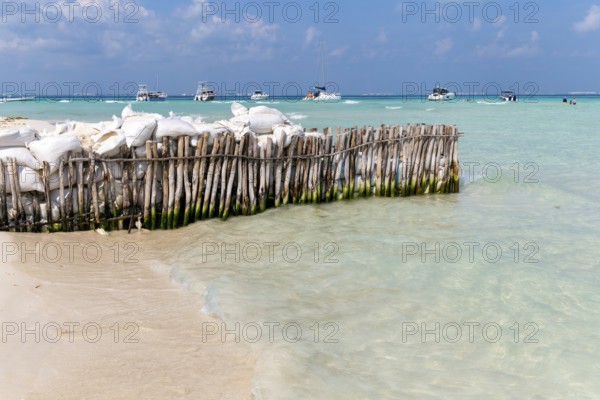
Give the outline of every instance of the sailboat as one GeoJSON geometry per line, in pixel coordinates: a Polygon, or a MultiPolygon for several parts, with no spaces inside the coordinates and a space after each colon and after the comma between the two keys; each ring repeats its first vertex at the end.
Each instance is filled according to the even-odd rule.
{"type": "Polygon", "coordinates": [[[303,100],[307,101],[322,102],[336,102],[341,100],[340,94],[328,92],[325,86],[327,84],[325,72],[325,47],[324,42],[321,42],[320,51],[321,49],[321,60],[322,78],[323,86],[314,86],[310,92],[306,96],[303,100]]]}

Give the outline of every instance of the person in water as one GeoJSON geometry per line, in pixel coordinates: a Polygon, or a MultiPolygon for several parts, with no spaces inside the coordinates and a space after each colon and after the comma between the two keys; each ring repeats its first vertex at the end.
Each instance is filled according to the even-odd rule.
{"type": "Polygon", "coordinates": [[[568,101],[566,97],[564,98],[563,99],[563,104],[567,104],[568,101]]]}
{"type": "Polygon", "coordinates": [[[576,105],[577,103],[577,101],[575,97],[572,102],[572,105],[576,105]]]}

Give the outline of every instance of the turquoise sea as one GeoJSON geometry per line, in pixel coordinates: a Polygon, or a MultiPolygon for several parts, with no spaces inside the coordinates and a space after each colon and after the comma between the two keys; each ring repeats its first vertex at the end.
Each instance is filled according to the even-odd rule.
{"type": "MultiPolygon", "coordinates": [[[[600,162],[600,97],[577,96],[577,106],[562,105],[562,96],[542,96],[517,103],[492,103],[476,97],[473,102],[430,103],[420,99],[351,97],[334,104],[317,104],[285,100],[267,102],[307,128],[425,122],[455,124],[464,135],[458,144],[462,175],[460,194],[392,199],[367,199],[316,206],[290,206],[253,217],[201,223],[167,235],[180,252],[174,265],[157,258],[153,267],[169,268],[175,281],[204,298],[203,312],[220,317],[224,325],[206,325],[204,335],[221,335],[223,341],[242,341],[256,351],[257,362],[252,395],[257,399],[594,399],[600,397],[598,374],[600,347],[600,162]]],[[[67,103],[37,101],[17,104],[0,104],[0,115],[39,119],[100,121],[119,113],[126,103],[76,101],[67,103]]],[[[231,117],[229,100],[208,104],[173,99],[164,103],[134,104],[134,110],[202,116],[208,121],[231,117]]],[[[165,245],[165,257],[174,247],[165,245]]]]}

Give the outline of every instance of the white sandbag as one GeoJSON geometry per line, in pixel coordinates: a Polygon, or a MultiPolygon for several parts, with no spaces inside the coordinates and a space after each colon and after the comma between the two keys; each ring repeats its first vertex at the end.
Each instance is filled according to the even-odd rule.
{"type": "Polygon", "coordinates": [[[102,157],[107,158],[116,156],[120,154],[120,150],[122,146],[126,145],[126,135],[121,131],[116,132],[110,132],[109,134],[105,134],[93,147],[95,153],[102,157]]]}
{"type": "MultiPolygon", "coordinates": [[[[60,190],[56,189],[50,191],[50,207],[53,221],[57,221],[60,220],[60,190]]],[[[74,198],[77,198],[78,192],[77,188],[73,188],[72,191],[65,187],[64,192],[65,203],[69,203],[72,204],[74,213],[77,214],[79,213],[79,208],[78,201],[73,201],[74,198]]],[[[40,216],[41,220],[46,221],[48,220],[46,209],[46,202],[42,202],[44,203],[40,203],[40,216]]]]}
{"type": "MultiPolygon", "coordinates": [[[[199,123],[195,123],[194,126],[197,131],[199,136],[205,133],[209,133],[209,140],[208,145],[210,146],[214,143],[214,139],[234,130],[224,124],[232,125],[227,121],[221,121],[221,122],[210,124],[199,123]]],[[[195,147],[198,143],[198,137],[193,137],[191,140],[191,145],[195,147]]],[[[240,129],[243,129],[243,125],[240,129]]]]}
{"type": "Polygon", "coordinates": [[[52,136],[46,137],[41,140],[32,142],[29,145],[29,149],[36,159],[41,162],[48,162],[50,165],[50,173],[56,171],[61,160],[65,160],[67,155],[71,151],[81,151],[81,144],[78,137],[71,135],[62,135],[60,136],[52,136]]]}
{"type": "MultiPolygon", "coordinates": [[[[60,188],[60,177],[58,171],[49,176],[48,179],[48,183],[50,191],[60,188]]],[[[68,168],[64,168],[63,171],[63,183],[64,187],[68,187],[69,183],[68,176],[68,168]]],[[[86,176],[84,173],[84,177],[86,176]]]]}
{"type": "MultiPolygon", "coordinates": [[[[96,171],[96,175],[100,178],[96,181],[98,182],[103,181],[106,174],[108,174],[108,182],[116,181],[120,181],[123,177],[123,171],[119,163],[106,163],[107,169],[100,168],[96,171]]],[[[136,178],[139,180],[143,178],[147,169],[147,163],[145,162],[138,161],[135,163],[136,167],[136,178]]],[[[133,178],[130,170],[128,168],[128,180],[132,182],[133,178]]]]}
{"type": "Polygon", "coordinates": [[[234,116],[235,117],[248,114],[248,108],[244,106],[237,102],[233,102],[231,106],[231,110],[234,116]]]}
{"type": "MultiPolygon", "coordinates": [[[[29,223],[33,222],[33,198],[31,194],[27,193],[23,194],[22,192],[21,197],[21,201],[26,218],[26,221],[29,223]]],[[[10,194],[6,198],[7,207],[9,220],[15,220],[17,216],[17,211],[16,213],[15,205],[13,205],[13,198],[10,194]]]]}
{"type": "Polygon", "coordinates": [[[151,139],[157,127],[157,122],[155,119],[145,118],[129,118],[123,123],[122,130],[124,132],[126,139],[126,143],[129,148],[145,145],[146,141],[151,139]]]}
{"type": "Polygon", "coordinates": [[[325,137],[324,133],[318,132],[306,132],[304,135],[307,137],[314,137],[320,139],[324,139],[325,137]]]}
{"type": "Polygon", "coordinates": [[[281,117],[285,122],[286,123],[291,124],[291,122],[287,117],[287,116],[280,111],[276,109],[264,106],[255,106],[257,107],[253,107],[248,110],[248,114],[252,115],[256,114],[271,115],[277,115],[281,117]]]}
{"type": "Polygon", "coordinates": [[[134,150],[135,154],[137,159],[141,159],[141,158],[145,159],[146,157],[146,149],[145,145],[143,146],[135,147],[134,150]]]}
{"type": "Polygon", "coordinates": [[[152,119],[159,120],[165,118],[161,114],[151,113],[139,112],[133,111],[131,104],[128,104],[122,112],[121,116],[124,122],[129,119],[139,118],[146,119],[152,119]]]}
{"type": "Polygon", "coordinates": [[[81,146],[86,149],[93,145],[92,137],[97,134],[98,134],[99,130],[93,124],[82,122],[75,122],[71,130],[65,133],[76,136],[80,139],[81,146]]]}
{"type": "Polygon", "coordinates": [[[292,136],[304,137],[305,134],[301,125],[277,125],[272,128],[274,129],[273,136],[274,143],[278,144],[283,143],[284,147],[288,147],[291,143],[292,136]]]}
{"type": "Polygon", "coordinates": [[[251,128],[249,123],[244,121],[234,121],[233,119],[228,121],[226,120],[215,122],[218,124],[228,129],[229,131],[234,133],[236,142],[240,142],[242,137],[246,135],[251,135],[255,138],[256,134],[251,128]]]}
{"type": "Polygon", "coordinates": [[[258,147],[266,149],[267,147],[267,143],[270,138],[273,143],[273,136],[272,134],[270,135],[259,135],[258,138],[258,147]]]}
{"type": "Polygon", "coordinates": [[[279,115],[273,114],[249,114],[247,115],[242,115],[231,119],[230,121],[235,122],[239,122],[249,124],[250,129],[257,134],[267,134],[273,132],[273,126],[283,124],[286,122],[284,118],[279,115]]]}
{"type": "MultiPolygon", "coordinates": [[[[146,153],[146,148],[144,144],[143,146],[135,147],[134,150],[136,157],[136,159],[145,159],[147,158],[146,153]]],[[[159,158],[162,154],[162,143],[157,143],[157,152],[159,156],[159,158]]]]}
{"type": "Polygon", "coordinates": [[[110,132],[110,131],[114,131],[121,128],[123,123],[123,119],[120,118],[114,115],[113,115],[111,121],[103,121],[93,125],[93,127],[101,133],[110,132]]]}
{"type": "MultiPolygon", "coordinates": [[[[44,187],[42,183],[41,175],[36,171],[28,167],[22,166],[17,166],[17,179],[19,187],[16,189],[19,189],[21,193],[37,191],[38,192],[44,192],[44,187]]],[[[12,169],[9,165],[5,170],[5,175],[6,189],[8,194],[12,193],[12,186],[10,183],[10,177],[12,169]]]]}
{"type": "Polygon", "coordinates": [[[12,148],[0,148],[0,158],[6,166],[9,159],[16,159],[17,165],[22,166],[26,166],[32,169],[37,170],[42,169],[43,165],[35,158],[27,148],[23,147],[16,147],[12,148]]]}
{"type": "Polygon", "coordinates": [[[109,124],[107,125],[109,129],[119,129],[122,127],[123,123],[124,122],[122,118],[120,118],[115,115],[113,115],[112,118],[112,125],[109,124]]]}
{"type": "Polygon", "coordinates": [[[29,143],[36,140],[39,140],[38,132],[30,127],[24,127],[22,128],[17,128],[4,130],[0,130],[0,147],[25,147],[29,143]]]}
{"type": "Polygon", "coordinates": [[[129,104],[122,110],[121,117],[124,120],[130,117],[135,116],[140,114],[132,110],[132,104],[129,104]]]}
{"type": "MultiPolygon", "coordinates": [[[[189,124],[194,125],[196,122],[196,121],[193,117],[189,116],[182,116],[180,119],[183,121],[188,123],[189,124]]],[[[199,123],[201,123],[201,119],[197,122],[199,123]]]]}
{"type": "Polygon", "coordinates": [[[158,121],[155,136],[157,139],[161,139],[164,137],[170,137],[174,138],[182,136],[189,136],[191,137],[198,136],[199,132],[192,124],[186,122],[179,118],[167,118],[158,121]]]}
{"type": "Polygon", "coordinates": [[[53,133],[51,135],[57,136],[67,132],[73,129],[74,125],[74,123],[66,121],[68,122],[64,123],[58,123],[55,125],[55,129],[53,133]]]}

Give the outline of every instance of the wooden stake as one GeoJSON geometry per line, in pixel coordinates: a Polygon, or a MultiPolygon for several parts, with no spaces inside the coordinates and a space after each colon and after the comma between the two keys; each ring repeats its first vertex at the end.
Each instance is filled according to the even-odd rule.
{"type": "MultiPolygon", "coordinates": [[[[152,211],[151,206],[152,186],[154,178],[154,166],[152,160],[152,141],[147,141],[145,146],[146,150],[147,170],[145,178],[144,197],[143,225],[148,229],[154,229],[155,228],[152,223],[152,211]]],[[[136,174],[137,170],[133,172],[136,174]]]]}
{"type": "Polygon", "coordinates": [[[169,161],[167,160],[169,157],[169,140],[167,137],[163,137],[161,156],[164,160],[162,163],[162,171],[163,175],[162,180],[162,187],[163,193],[162,200],[162,204],[161,223],[160,227],[163,231],[169,229],[168,219],[169,209],[170,184],[169,173],[169,161]]]}
{"type": "MultiPolygon", "coordinates": [[[[181,208],[184,182],[185,154],[185,147],[184,138],[181,136],[177,138],[177,160],[176,171],[176,179],[174,199],[173,208],[173,220],[171,225],[172,229],[176,229],[180,227],[181,208]]],[[[170,142],[174,145],[176,143],[170,142]]]]}

